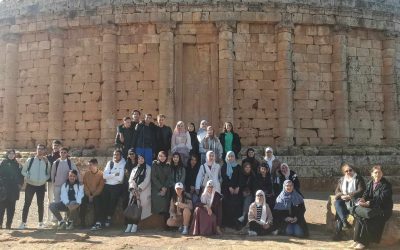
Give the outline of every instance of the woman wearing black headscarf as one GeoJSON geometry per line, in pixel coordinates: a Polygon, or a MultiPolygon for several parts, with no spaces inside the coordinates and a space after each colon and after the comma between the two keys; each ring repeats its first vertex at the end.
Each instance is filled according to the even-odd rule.
{"type": "Polygon", "coordinates": [[[242,165],[243,165],[247,162],[250,163],[253,173],[258,173],[259,171],[260,162],[255,158],[255,150],[252,148],[248,148],[246,154],[246,158],[242,161],[242,165]]]}
{"type": "MultiPolygon", "coordinates": [[[[135,196],[134,197],[140,201],[140,205],[142,209],[141,220],[145,219],[151,215],[151,166],[146,165],[144,156],[138,153],[138,163],[134,169],[133,169],[129,179],[129,189],[131,193],[131,197],[135,196]]],[[[135,233],[137,230],[137,225],[139,221],[128,221],[131,222],[127,226],[125,232],[128,233],[128,232],[135,233]]]]}
{"type": "Polygon", "coordinates": [[[197,159],[200,159],[199,146],[199,141],[197,138],[197,131],[196,133],[194,122],[193,124],[192,122],[188,124],[188,130],[191,140],[192,149],[190,151],[189,155],[196,155],[197,159]]]}

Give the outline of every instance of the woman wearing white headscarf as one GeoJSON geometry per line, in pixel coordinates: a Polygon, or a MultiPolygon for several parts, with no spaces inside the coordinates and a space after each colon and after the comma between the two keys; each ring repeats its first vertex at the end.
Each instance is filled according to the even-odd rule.
{"type": "Polygon", "coordinates": [[[213,181],[209,179],[201,196],[201,203],[197,204],[197,208],[195,210],[193,215],[193,219],[190,231],[190,235],[208,235],[221,234],[221,230],[220,230],[222,215],[221,197],[220,193],[215,190],[213,181]]]}
{"type": "Polygon", "coordinates": [[[241,215],[241,209],[232,209],[233,207],[237,208],[241,207],[241,198],[239,194],[239,190],[238,179],[240,172],[241,166],[237,163],[234,151],[228,151],[225,158],[225,162],[221,169],[222,181],[221,187],[222,191],[223,198],[223,225],[226,226],[238,229],[237,220],[241,215]]]}
{"type": "Polygon", "coordinates": [[[176,125],[176,126],[173,133],[171,141],[171,152],[174,153],[176,152],[179,153],[182,159],[183,164],[187,165],[186,164],[189,158],[189,153],[192,148],[191,139],[189,132],[186,130],[185,125],[182,121],[179,121],[176,125]]]}
{"type": "Polygon", "coordinates": [[[271,233],[273,229],[272,228],[273,220],[272,213],[266,201],[265,194],[261,189],[256,192],[256,197],[255,201],[250,205],[248,214],[249,228],[249,236],[265,235],[271,233]]]}
{"type": "Polygon", "coordinates": [[[202,120],[200,123],[199,130],[197,132],[197,138],[199,142],[200,144],[201,142],[204,138],[205,138],[207,134],[207,130],[208,122],[206,120],[202,120]]]}
{"type": "Polygon", "coordinates": [[[280,183],[284,184],[284,181],[289,180],[293,183],[295,190],[301,194],[300,189],[300,184],[299,179],[296,173],[292,169],[291,171],[287,163],[282,163],[280,167],[281,176],[280,177],[280,183]]]}
{"type": "Polygon", "coordinates": [[[269,167],[270,172],[272,172],[272,168],[273,162],[276,158],[273,153],[273,149],[270,147],[266,147],[265,151],[265,155],[264,159],[267,163],[269,167]]]}
{"type": "Polygon", "coordinates": [[[204,190],[204,188],[209,180],[213,180],[214,185],[214,189],[219,193],[221,193],[221,168],[219,164],[215,162],[215,153],[212,151],[208,151],[206,154],[206,163],[200,166],[200,167],[196,180],[196,186],[195,184],[196,193],[199,194],[200,190],[204,190]]]}

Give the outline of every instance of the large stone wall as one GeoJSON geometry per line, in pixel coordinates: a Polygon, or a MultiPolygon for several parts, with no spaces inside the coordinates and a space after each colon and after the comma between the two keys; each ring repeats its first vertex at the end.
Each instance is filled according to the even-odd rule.
{"type": "Polygon", "coordinates": [[[400,53],[400,3],[395,0],[378,1],[366,0],[309,0],[261,1],[255,0],[195,1],[155,0],[151,1],[69,0],[29,0],[17,1],[5,0],[0,3],[0,115],[2,147],[32,148],[38,142],[48,143],[51,139],[62,139],[68,146],[104,148],[112,146],[116,125],[133,109],[139,109],[146,113],[165,113],[170,126],[178,120],[197,123],[205,118],[218,128],[226,121],[232,121],[244,145],[301,146],[338,145],[389,145],[399,143],[400,53]]]}

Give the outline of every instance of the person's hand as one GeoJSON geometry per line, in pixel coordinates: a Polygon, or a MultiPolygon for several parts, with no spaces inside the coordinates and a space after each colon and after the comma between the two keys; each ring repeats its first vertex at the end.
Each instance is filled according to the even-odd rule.
{"type": "Polygon", "coordinates": [[[270,224],[269,223],[265,223],[264,225],[263,223],[263,228],[266,229],[270,228],[270,224]]]}
{"type": "Polygon", "coordinates": [[[238,186],[235,190],[235,194],[239,194],[239,192],[240,188],[238,186]]]}
{"type": "Polygon", "coordinates": [[[212,211],[210,207],[207,207],[207,212],[210,217],[212,215],[212,211]]]}
{"type": "Polygon", "coordinates": [[[194,186],[190,186],[190,193],[192,193],[196,192],[195,187],[194,186]]]}
{"type": "Polygon", "coordinates": [[[294,219],[290,217],[286,217],[285,220],[285,222],[291,222],[292,219],[294,219]]]}
{"type": "Polygon", "coordinates": [[[124,143],[124,137],[122,133],[119,133],[118,132],[119,136],[121,143],[124,143]]]}
{"type": "Polygon", "coordinates": [[[235,191],[232,187],[229,187],[229,192],[230,190],[231,195],[233,195],[235,191]]]}
{"type": "Polygon", "coordinates": [[[116,174],[115,172],[115,176],[119,176],[120,174],[118,171],[116,174]]]}
{"type": "Polygon", "coordinates": [[[198,189],[196,189],[196,194],[199,195],[200,190],[198,189]]]}
{"type": "Polygon", "coordinates": [[[367,207],[366,208],[370,206],[370,202],[369,201],[367,202],[363,202],[359,201],[359,205],[363,207],[367,207]]]}
{"type": "Polygon", "coordinates": [[[359,197],[358,202],[365,203],[366,202],[364,198],[360,198],[359,197]]]}
{"type": "Polygon", "coordinates": [[[93,198],[93,196],[89,196],[89,203],[93,203],[94,196],[93,198]]]}
{"type": "Polygon", "coordinates": [[[293,220],[292,218],[291,223],[296,223],[298,221],[297,217],[293,217],[293,220]]]}

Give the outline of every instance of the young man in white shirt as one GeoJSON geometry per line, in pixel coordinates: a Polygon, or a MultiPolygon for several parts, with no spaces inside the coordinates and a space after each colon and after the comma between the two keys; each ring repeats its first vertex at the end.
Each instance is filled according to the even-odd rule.
{"type": "Polygon", "coordinates": [[[118,149],[114,151],[113,156],[113,160],[108,162],[103,172],[103,177],[105,181],[103,192],[103,197],[105,217],[106,218],[105,222],[105,226],[108,227],[111,225],[111,219],[115,211],[118,201],[121,196],[122,192],[124,175],[126,162],[122,155],[122,151],[118,149]]]}

